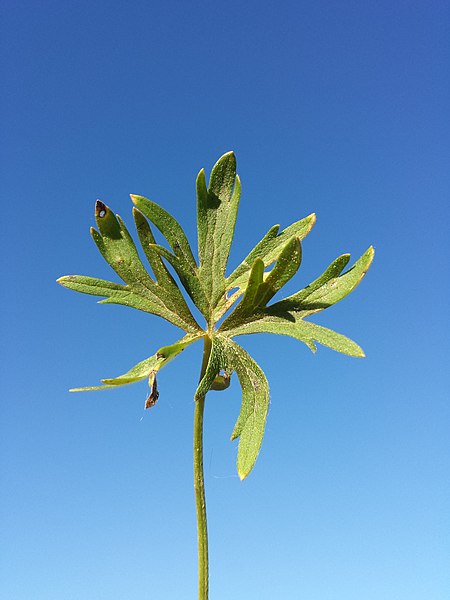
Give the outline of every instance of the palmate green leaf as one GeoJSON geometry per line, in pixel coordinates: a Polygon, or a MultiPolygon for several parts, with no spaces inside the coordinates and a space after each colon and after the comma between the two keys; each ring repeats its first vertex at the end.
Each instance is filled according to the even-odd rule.
{"type": "Polygon", "coordinates": [[[201,170],[196,181],[197,195],[198,249],[200,266],[199,277],[206,294],[211,300],[211,304],[214,308],[219,298],[225,294],[225,272],[234,232],[241,191],[241,186],[239,178],[236,174],[236,160],[233,152],[229,152],[221,157],[212,169],[208,189],[206,185],[205,171],[201,170]]]}
{"type": "Polygon", "coordinates": [[[244,349],[227,337],[219,335],[215,335],[212,340],[212,346],[207,367],[204,375],[198,386],[195,396],[197,401],[212,388],[213,384],[220,372],[224,371],[228,379],[233,371],[236,371],[242,390],[242,402],[240,414],[233,431],[231,439],[240,438],[238,449],[237,467],[239,476],[242,480],[250,473],[255,463],[261,447],[269,403],[269,386],[263,371],[244,349]]]}
{"type": "Polygon", "coordinates": [[[226,292],[219,301],[214,313],[214,321],[217,322],[244,292],[247,286],[251,268],[257,258],[263,261],[266,268],[279,259],[281,253],[291,238],[296,237],[299,241],[303,240],[311,230],[316,220],[315,214],[312,214],[294,223],[278,234],[280,226],[276,225],[271,228],[264,237],[253,249],[242,262],[231,274],[226,280],[225,288],[226,292]]]}
{"type": "Polygon", "coordinates": [[[263,371],[245,351],[230,338],[235,336],[265,332],[290,336],[303,342],[314,352],[318,343],[350,356],[364,357],[362,349],[346,336],[303,319],[338,302],[357,286],[368,269],[373,258],[373,247],[369,249],[351,268],[344,272],[350,257],[346,254],[337,258],[322,275],[301,291],[269,306],[271,299],[293,276],[300,267],[302,256],[301,242],[315,224],[315,214],[298,221],[281,231],[279,225],[272,227],[235,270],[226,278],[226,268],[234,232],[241,191],[234,153],[230,152],[221,157],[212,169],[208,185],[203,169],[197,178],[198,266],[184,231],[176,219],[157,204],[141,196],[132,195],[134,219],[141,244],[154,276],[147,272],[132,238],[121,219],[100,201],[95,205],[98,230],[92,229],[92,236],[101,253],[123,281],[124,285],[90,277],[71,275],[57,280],[64,286],[83,293],[104,297],[101,303],[121,304],[160,316],[189,333],[177,343],[163,348],[119,377],[101,380],[103,385],[71,390],[82,391],[114,388],[148,378],[150,389],[146,407],[153,406],[158,397],[156,373],[191,343],[201,337],[205,338],[205,356],[210,356],[195,395],[196,400],[203,399],[210,390],[223,390],[229,387],[232,373],[236,371],[242,390],[241,410],[232,434],[232,439],[239,438],[237,466],[241,480],[249,474],[260,451],[269,403],[269,387],[263,371]],[[169,268],[173,269],[196,306],[206,319],[208,327],[203,331],[193,316],[178,285],[169,268]],[[242,295],[242,301],[218,329],[213,326],[242,295]],[[167,248],[156,243],[152,228],[154,224],[169,243],[167,248]],[[275,263],[271,271],[264,271],[275,263]]]}
{"type": "Polygon", "coordinates": [[[147,378],[155,374],[185,349],[186,347],[202,337],[201,334],[190,334],[185,336],[175,343],[171,345],[162,347],[153,355],[137,364],[124,374],[114,378],[106,378],[101,380],[103,385],[78,388],[73,388],[68,391],[77,392],[103,390],[116,388],[120,386],[132,384],[147,378]]]}

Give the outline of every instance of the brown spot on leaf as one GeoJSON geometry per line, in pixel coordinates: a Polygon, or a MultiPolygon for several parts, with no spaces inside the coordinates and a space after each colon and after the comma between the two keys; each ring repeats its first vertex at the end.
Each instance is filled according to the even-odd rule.
{"type": "Polygon", "coordinates": [[[258,380],[256,379],[251,379],[252,386],[255,392],[257,392],[259,390],[260,386],[260,384],[258,380]]]}
{"type": "Polygon", "coordinates": [[[99,200],[96,201],[95,209],[95,213],[96,217],[102,218],[106,216],[107,211],[107,207],[104,203],[99,200]]]}

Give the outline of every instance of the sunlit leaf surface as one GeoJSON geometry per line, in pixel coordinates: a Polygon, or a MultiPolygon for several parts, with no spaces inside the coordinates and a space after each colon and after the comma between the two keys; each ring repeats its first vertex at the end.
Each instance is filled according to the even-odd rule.
{"type": "Polygon", "coordinates": [[[210,390],[223,391],[228,389],[234,372],[242,391],[241,409],[231,439],[239,438],[237,468],[241,479],[247,477],[254,465],[261,447],[269,404],[269,386],[262,369],[243,348],[231,339],[237,336],[260,333],[287,335],[305,343],[314,352],[317,343],[352,357],[363,357],[364,353],[358,344],[341,334],[305,319],[339,302],[359,284],[372,262],[374,252],[371,246],[354,265],[345,271],[350,258],[347,253],[339,257],[316,280],[295,294],[271,304],[272,299],[299,270],[302,259],[302,242],[315,224],[315,214],[309,215],[279,232],[280,225],[273,226],[237,267],[227,276],[227,266],[241,194],[241,183],[236,171],[236,159],[231,151],[221,157],[213,167],[208,181],[203,168],[196,180],[198,240],[198,264],[183,228],[176,219],[156,203],[142,196],[132,195],[134,219],[138,238],[151,272],[145,267],[135,243],[120,217],[115,215],[104,203],[97,201],[95,209],[96,229],[91,229],[92,237],[100,252],[123,283],[118,283],[81,275],[68,275],[57,280],[64,287],[86,294],[102,297],[101,304],[120,304],[162,317],[186,332],[186,336],[174,344],[162,348],[119,377],[102,379],[102,385],[72,389],[78,391],[110,389],[148,379],[149,389],[146,407],[154,406],[159,396],[156,376],[160,369],[181,353],[186,346],[200,339],[205,339],[205,363],[194,399],[202,401],[210,390]],[[179,281],[207,322],[203,330],[194,317],[179,285],[179,281]],[[152,225],[162,233],[169,247],[156,243],[152,225]],[[218,322],[234,305],[234,309],[218,327],[218,322]]]}

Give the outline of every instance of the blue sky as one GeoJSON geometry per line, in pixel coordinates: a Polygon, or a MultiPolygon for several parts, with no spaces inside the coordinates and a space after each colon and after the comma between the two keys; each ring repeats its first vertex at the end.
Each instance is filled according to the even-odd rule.
{"type": "Polygon", "coordinates": [[[303,266],[286,291],[301,289],[343,251],[357,257],[372,243],[376,249],[375,263],[355,294],[313,320],[352,337],[366,349],[366,360],[351,359],[321,347],[315,355],[294,339],[263,336],[240,338],[266,372],[271,386],[271,403],[263,449],[253,472],[242,484],[235,473],[236,446],[228,440],[239,409],[239,386],[207,398],[205,467],[211,552],[211,599],[374,600],[447,600],[450,594],[450,529],[448,357],[448,278],[445,273],[449,211],[449,8],[446,2],[171,2],[26,2],[5,0],[2,10],[2,196],[3,225],[2,361],[1,512],[2,526],[1,595],[16,600],[55,600],[190,599],[196,597],[196,540],[191,458],[193,399],[201,356],[200,344],[189,348],[159,376],[160,402],[144,414],[145,384],[97,394],[71,395],[66,389],[118,374],[179,336],[179,330],[157,318],[116,306],[97,306],[95,298],[66,291],[54,282],[59,275],[77,273],[115,279],[88,236],[96,197],[105,201],[131,225],[130,192],[149,196],[175,215],[195,242],[195,177],[201,166],[209,170],[223,152],[234,149],[244,189],[230,262],[234,266],[275,222],[284,226],[314,211],[318,222],[305,242],[303,266]]]}

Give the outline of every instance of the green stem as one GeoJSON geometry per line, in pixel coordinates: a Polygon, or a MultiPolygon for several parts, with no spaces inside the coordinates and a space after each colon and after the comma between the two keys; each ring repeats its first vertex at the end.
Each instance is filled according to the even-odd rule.
{"type": "MultiPolygon", "coordinates": [[[[208,600],[208,547],[207,524],[203,464],[203,416],[204,412],[205,396],[196,398],[195,404],[194,423],[194,486],[196,502],[198,545],[198,600],[208,600]]],[[[204,349],[200,380],[202,379],[205,373],[211,351],[212,342],[209,336],[204,336],[204,349]]]]}

